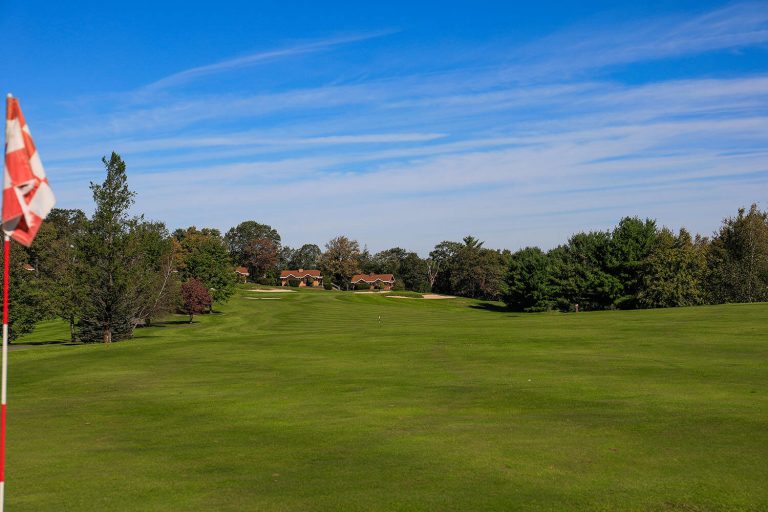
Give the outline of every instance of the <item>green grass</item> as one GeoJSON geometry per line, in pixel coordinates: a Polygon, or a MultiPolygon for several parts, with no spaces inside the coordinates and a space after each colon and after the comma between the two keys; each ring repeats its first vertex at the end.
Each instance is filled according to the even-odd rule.
{"type": "MultiPolygon", "coordinates": [[[[401,300],[373,295],[305,290],[295,293],[258,293],[242,290],[217,314],[201,317],[193,325],[171,324],[139,330],[136,340],[105,346],[42,346],[11,352],[8,438],[7,499],[11,511],[396,511],[400,510],[673,511],[768,510],[768,305],[739,305],[661,310],[570,314],[514,314],[471,300],[401,300]]],[[[67,338],[65,325],[48,324],[22,342],[67,338]]]]}

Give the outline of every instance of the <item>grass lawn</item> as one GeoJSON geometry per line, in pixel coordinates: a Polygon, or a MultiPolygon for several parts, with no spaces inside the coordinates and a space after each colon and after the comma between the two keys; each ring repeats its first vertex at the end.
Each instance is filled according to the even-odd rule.
{"type": "MultiPolygon", "coordinates": [[[[567,314],[512,314],[492,305],[463,299],[405,300],[378,295],[303,290],[293,293],[257,293],[243,289],[217,314],[197,318],[194,324],[173,323],[139,330],[136,339],[107,346],[46,345],[11,352],[6,503],[10,511],[393,511],[406,510],[471,511],[673,511],[768,510],[768,305],[734,305],[663,310],[567,314]]],[[[49,323],[19,343],[67,340],[67,325],[49,323]]]]}

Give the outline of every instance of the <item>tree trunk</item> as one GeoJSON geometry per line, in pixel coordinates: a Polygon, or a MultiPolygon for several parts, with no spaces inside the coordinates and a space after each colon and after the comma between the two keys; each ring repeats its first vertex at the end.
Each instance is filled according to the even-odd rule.
{"type": "Polygon", "coordinates": [[[74,317],[70,317],[69,319],[70,335],[70,341],[74,344],[77,340],[74,317]]]}
{"type": "Polygon", "coordinates": [[[103,333],[103,340],[104,344],[110,344],[112,341],[112,333],[110,328],[109,327],[105,327],[103,333]]]}
{"type": "Polygon", "coordinates": [[[189,315],[189,323],[191,324],[193,321],[193,315],[191,312],[189,315]]]}

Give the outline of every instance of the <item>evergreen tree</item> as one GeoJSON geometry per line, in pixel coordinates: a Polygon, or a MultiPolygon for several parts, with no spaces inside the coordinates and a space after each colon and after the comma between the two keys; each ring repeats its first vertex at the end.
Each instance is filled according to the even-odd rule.
{"type": "Polygon", "coordinates": [[[654,247],[657,234],[656,221],[649,219],[642,220],[636,217],[624,217],[613,230],[606,254],[606,269],[620,284],[613,299],[614,306],[624,309],[631,309],[638,306],[638,297],[642,282],[642,272],[644,263],[654,247]]]}
{"type": "Polygon", "coordinates": [[[506,277],[507,292],[504,296],[504,301],[514,310],[531,312],[550,310],[554,303],[550,260],[547,255],[537,247],[529,247],[512,254],[508,273],[506,277]]]}
{"type": "Polygon", "coordinates": [[[101,184],[90,183],[96,208],[92,218],[85,223],[83,233],[76,240],[78,270],[77,283],[82,296],[87,298],[82,304],[78,327],[80,339],[84,341],[101,341],[108,343],[132,336],[137,305],[135,293],[136,273],[137,268],[134,264],[138,257],[137,247],[130,243],[130,224],[128,212],[134,200],[134,194],[128,187],[125,162],[113,151],[109,160],[102,158],[107,172],[106,180],[101,184]]]}
{"type": "Polygon", "coordinates": [[[558,307],[564,310],[571,310],[577,303],[582,310],[606,309],[611,307],[622,288],[621,282],[608,272],[607,256],[611,239],[609,232],[590,232],[588,233],[579,233],[571,237],[567,244],[550,252],[552,260],[558,307]]]}

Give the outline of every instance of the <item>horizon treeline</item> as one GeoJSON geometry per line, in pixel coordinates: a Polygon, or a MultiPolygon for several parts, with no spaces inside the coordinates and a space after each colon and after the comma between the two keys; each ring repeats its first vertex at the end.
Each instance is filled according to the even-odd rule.
{"type": "Polygon", "coordinates": [[[488,248],[474,236],[438,243],[426,258],[399,246],[372,254],[358,242],[340,234],[321,248],[313,243],[294,248],[283,245],[277,229],[248,219],[222,234],[218,229],[192,226],[169,232],[163,223],[128,214],[136,195],[128,187],[125,162],[115,153],[102,159],[107,173],[103,184],[90,183],[96,210],[89,219],[81,210],[55,209],[44,222],[31,249],[13,244],[10,295],[11,339],[31,331],[37,321],[59,317],[69,322],[72,341],[107,343],[132,337],[135,328],[172,313],[201,314],[230,299],[239,281],[234,267],[247,267],[252,282],[277,286],[281,269],[321,269],[326,288],[351,289],[353,274],[395,274],[395,289],[447,294],[479,299],[503,300],[511,310],[531,312],[650,308],[741,302],[768,301],[768,213],[754,204],[725,219],[711,238],[658,226],[654,220],[625,216],[612,230],[579,232],[548,252],[532,246],[516,251],[488,248]]]}

